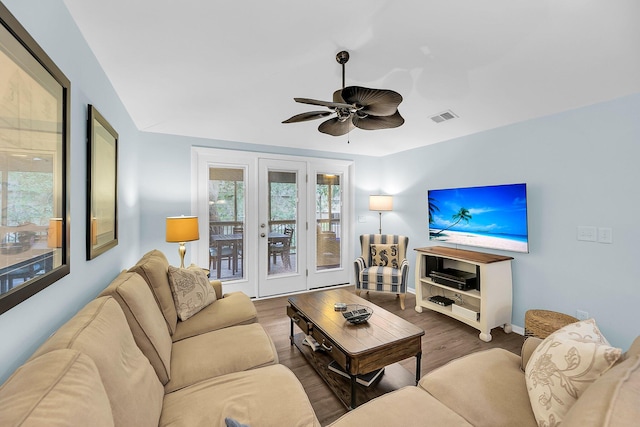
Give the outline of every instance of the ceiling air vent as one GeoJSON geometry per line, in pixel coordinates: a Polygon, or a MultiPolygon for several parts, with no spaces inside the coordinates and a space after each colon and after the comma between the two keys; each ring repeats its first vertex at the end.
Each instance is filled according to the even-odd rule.
{"type": "Polygon", "coordinates": [[[459,117],[450,110],[446,111],[441,113],[437,115],[431,117],[431,118],[434,122],[439,123],[453,119],[459,117]]]}

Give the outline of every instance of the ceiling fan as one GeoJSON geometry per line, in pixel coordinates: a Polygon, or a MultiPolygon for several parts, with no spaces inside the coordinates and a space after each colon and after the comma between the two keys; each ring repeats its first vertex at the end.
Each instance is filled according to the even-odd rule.
{"type": "Polygon", "coordinates": [[[293,98],[296,102],[327,107],[332,111],[314,111],[297,114],[281,123],[295,123],[322,118],[335,114],[336,116],[320,124],[318,128],[320,132],[335,136],[344,135],[356,128],[368,130],[374,130],[399,127],[405,122],[397,108],[404,98],[398,93],[391,90],[373,89],[357,86],[345,87],[345,64],[349,59],[349,52],[341,51],[336,56],[336,61],[342,65],[342,89],[335,91],[333,95],[333,102],[324,101],[305,98],[293,98]]]}

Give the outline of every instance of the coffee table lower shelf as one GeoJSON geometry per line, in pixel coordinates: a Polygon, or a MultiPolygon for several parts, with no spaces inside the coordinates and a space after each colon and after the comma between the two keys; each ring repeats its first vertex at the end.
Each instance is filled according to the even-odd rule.
{"type": "MultiPolygon", "coordinates": [[[[333,359],[323,351],[312,351],[311,348],[302,343],[305,337],[304,333],[299,333],[294,335],[292,344],[296,346],[308,362],[316,371],[347,409],[351,409],[351,389],[350,380],[330,370],[328,366],[333,359]]],[[[378,380],[367,387],[360,384],[356,384],[356,407],[376,397],[409,385],[415,385],[415,375],[410,372],[398,363],[395,363],[386,367],[384,373],[380,376],[378,380]]]]}

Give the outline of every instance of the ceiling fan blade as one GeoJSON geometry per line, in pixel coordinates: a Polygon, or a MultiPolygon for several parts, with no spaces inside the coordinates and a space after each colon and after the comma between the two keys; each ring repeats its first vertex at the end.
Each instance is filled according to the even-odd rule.
{"type": "Polygon", "coordinates": [[[295,101],[301,103],[322,106],[324,106],[335,109],[336,108],[353,108],[353,106],[349,104],[338,102],[331,102],[311,99],[305,98],[294,98],[295,101]]]}
{"type": "Polygon", "coordinates": [[[388,116],[374,116],[372,115],[361,118],[355,113],[353,119],[353,124],[357,127],[361,129],[368,130],[375,130],[382,129],[393,128],[401,126],[404,122],[403,118],[397,110],[396,113],[392,115],[388,116]]]}
{"type": "Polygon", "coordinates": [[[398,106],[403,100],[402,96],[395,91],[382,89],[373,89],[356,86],[350,86],[343,89],[341,93],[343,99],[347,103],[363,106],[362,111],[369,115],[378,116],[392,116],[397,110],[398,106]]]}
{"type": "Polygon", "coordinates": [[[302,113],[295,115],[288,119],[281,123],[293,123],[307,121],[322,118],[332,114],[334,114],[330,111],[314,111],[302,113]]]}
{"type": "Polygon", "coordinates": [[[334,136],[340,136],[346,134],[351,130],[355,129],[355,127],[351,120],[347,120],[341,121],[336,117],[328,120],[322,123],[318,128],[320,132],[334,136]]]}
{"type": "Polygon", "coordinates": [[[333,94],[333,102],[336,103],[342,103],[346,104],[346,103],[342,97],[341,92],[342,94],[342,89],[338,89],[340,90],[336,90],[333,94]]]}

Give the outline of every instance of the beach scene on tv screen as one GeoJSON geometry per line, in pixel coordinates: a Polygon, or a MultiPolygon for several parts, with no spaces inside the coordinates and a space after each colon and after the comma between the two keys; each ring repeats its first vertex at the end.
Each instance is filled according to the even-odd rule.
{"type": "Polygon", "coordinates": [[[434,190],[428,190],[429,224],[429,240],[465,245],[519,252],[528,252],[526,184],[503,185],[434,190]]]}

